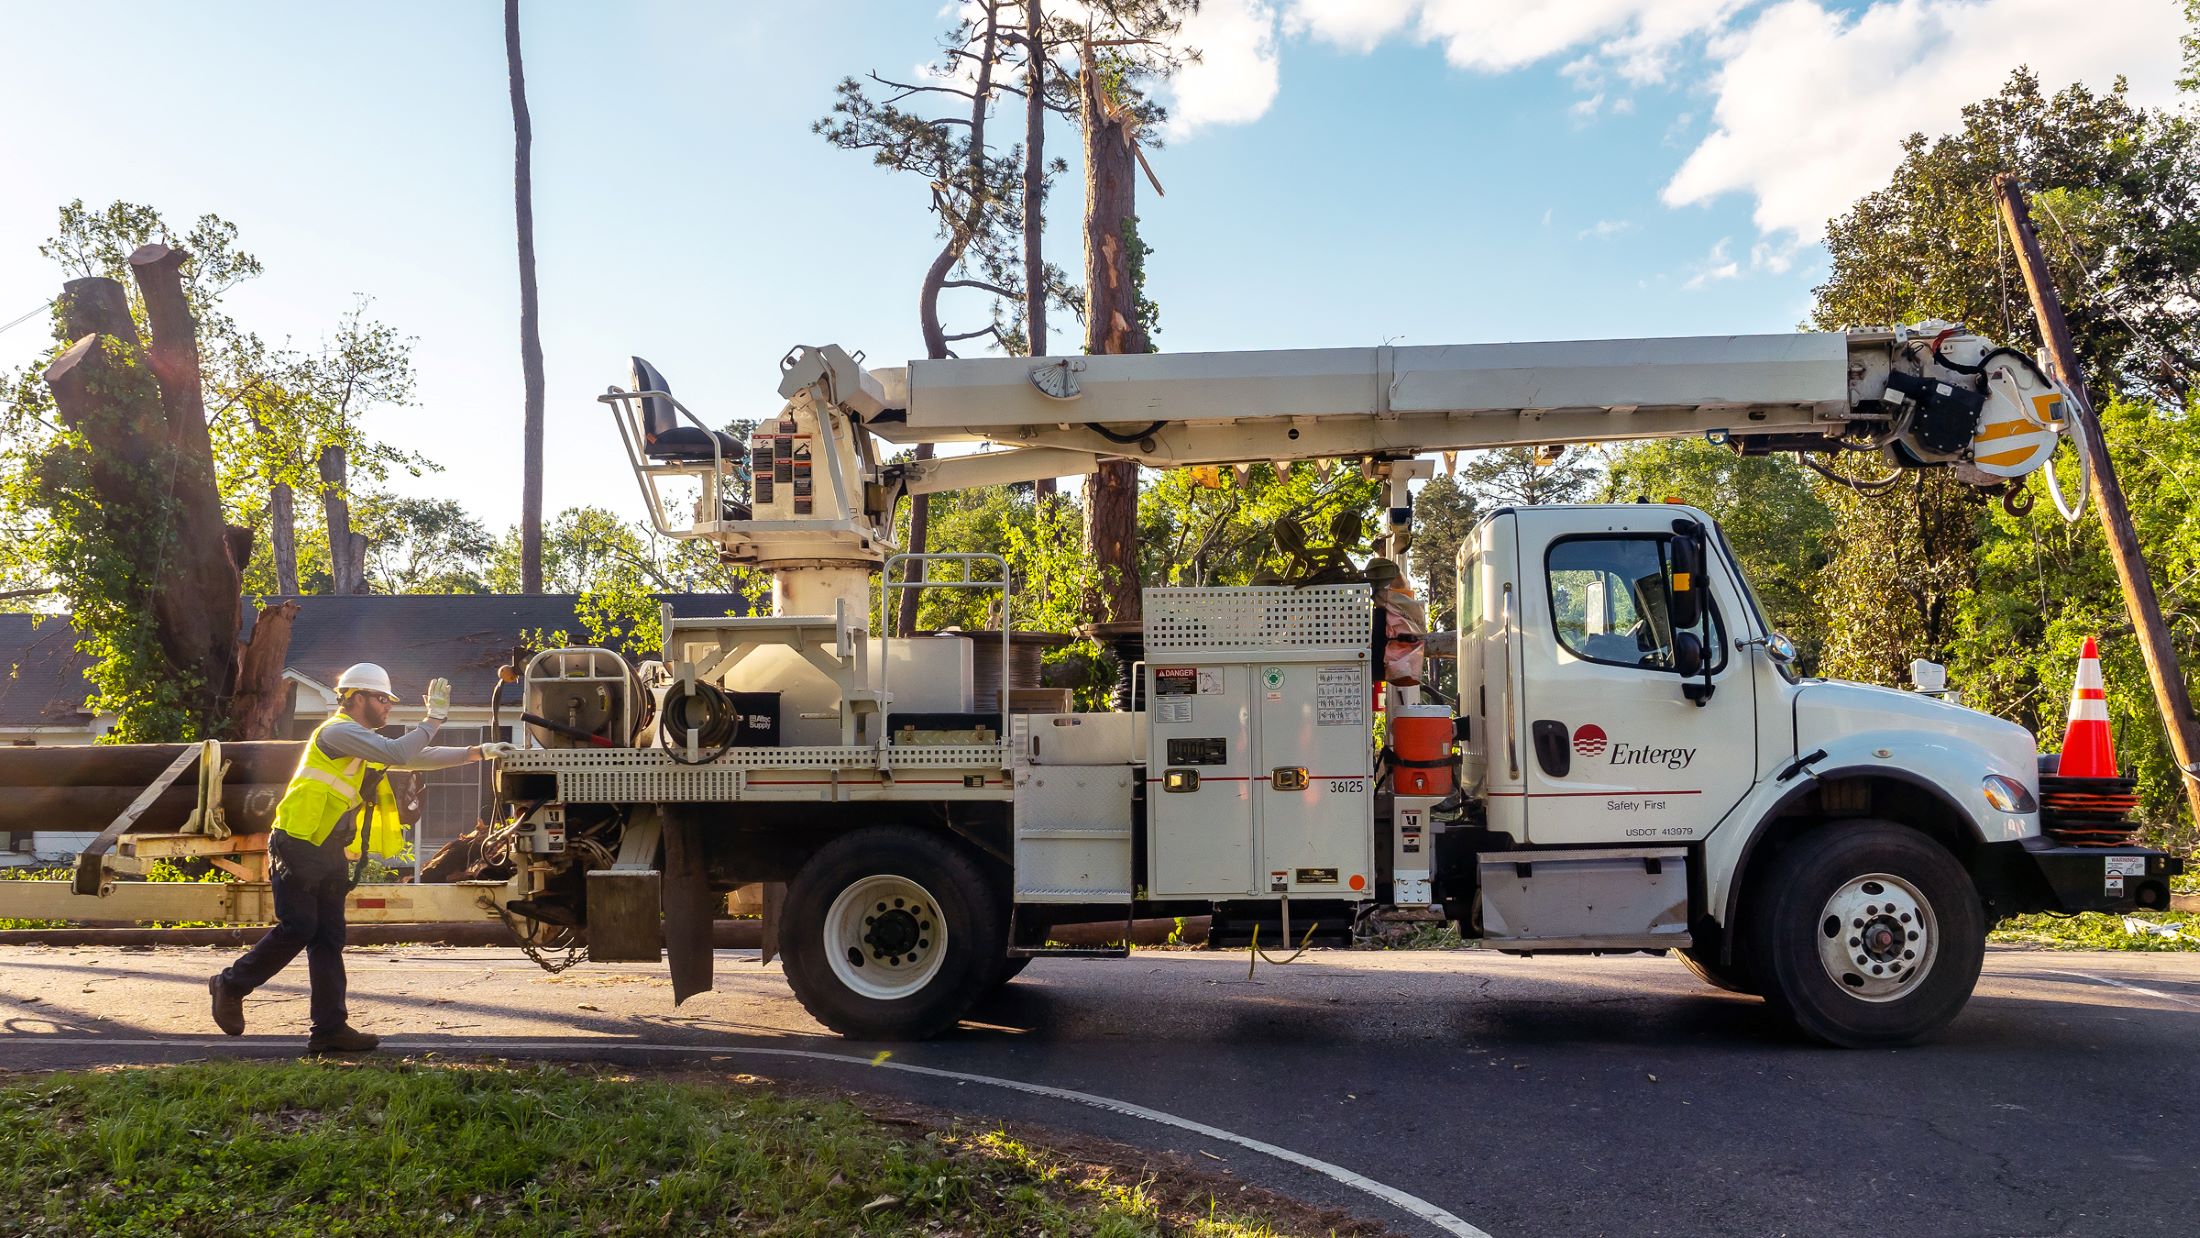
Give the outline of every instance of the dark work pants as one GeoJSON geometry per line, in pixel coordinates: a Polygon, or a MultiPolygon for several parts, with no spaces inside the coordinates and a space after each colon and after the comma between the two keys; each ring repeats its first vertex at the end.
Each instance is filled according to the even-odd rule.
{"type": "Polygon", "coordinates": [[[342,953],[346,939],[345,907],[346,887],[342,846],[316,848],[278,830],[270,837],[270,874],[277,925],[221,975],[227,983],[248,994],[276,976],[304,949],[308,960],[311,1029],[315,1034],[332,1032],[347,1027],[346,979],[342,953]]]}

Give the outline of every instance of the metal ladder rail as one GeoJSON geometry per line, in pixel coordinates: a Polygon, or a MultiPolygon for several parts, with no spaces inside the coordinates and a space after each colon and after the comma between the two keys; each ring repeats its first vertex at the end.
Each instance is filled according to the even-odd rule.
{"type": "Polygon", "coordinates": [[[999,696],[1000,731],[1005,750],[1010,709],[1010,650],[1012,593],[1009,568],[1004,556],[985,552],[903,552],[888,556],[880,571],[880,638],[881,742],[890,743],[891,696],[889,691],[891,664],[889,643],[893,638],[888,606],[899,590],[918,588],[997,589],[1001,592],[1001,673],[999,696]],[[988,561],[1000,567],[999,581],[970,580],[967,567],[964,579],[951,581],[892,579],[896,565],[910,562],[924,563],[988,561]]]}

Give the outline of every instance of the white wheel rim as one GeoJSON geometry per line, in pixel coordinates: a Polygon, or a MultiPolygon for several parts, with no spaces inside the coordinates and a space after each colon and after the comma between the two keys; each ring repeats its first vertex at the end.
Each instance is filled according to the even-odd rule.
{"type": "Polygon", "coordinates": [[[869,999],[887,1001],[907,997],[924,989],[939,972],[948,947],[947,927],[936,900],[917,882],[897,875],[883,874],[861,879],[840,892],[825,917],[822,942],[836,978],[851,991],[869,999]]]}
{"type": "Polygon", "coordinates": [[[1855,878],[1836,890],[1823,907],[1817,926],[1818,952],[1822,965],[1841,991],[1863,1002],[1889,1002],[1913,992],[1936,961],[1938,945],[1937,921],[1930,904],[1910,881],[1889,874],[1875,873],[1855,878]]]}

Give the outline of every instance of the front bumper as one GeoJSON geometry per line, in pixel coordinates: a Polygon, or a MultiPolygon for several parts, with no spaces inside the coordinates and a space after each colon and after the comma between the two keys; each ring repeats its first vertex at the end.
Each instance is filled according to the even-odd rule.
{"type": "Polygon", "coordinates": [[[2060,845],[2045,839],[2026,839],[2021,845],[2022,862],[2036,877],[2026,911],[2116,912],[2168,909],[2170,879],[2184,871],[2184,862],[2178,857],[2140,846],[2089,847],[2060,845]]]}

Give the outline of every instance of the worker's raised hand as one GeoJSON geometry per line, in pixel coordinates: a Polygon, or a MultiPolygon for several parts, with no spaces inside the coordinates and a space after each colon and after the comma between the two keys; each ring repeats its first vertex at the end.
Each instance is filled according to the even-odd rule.
{"type": "Polygon", "coordinates": [[[476,752],[479,758],[486,760],[495,760],[509,755],[519,750],[517,745],[506,742],[494,741],[477,745],[476,752]]]}
{"type": "Polygon", "coordinates": [[[426,716],[439,722],[447,719],[450,710],[451,686],[448,679],[439,677],[430,681],[425,698],[426,716]]]}

